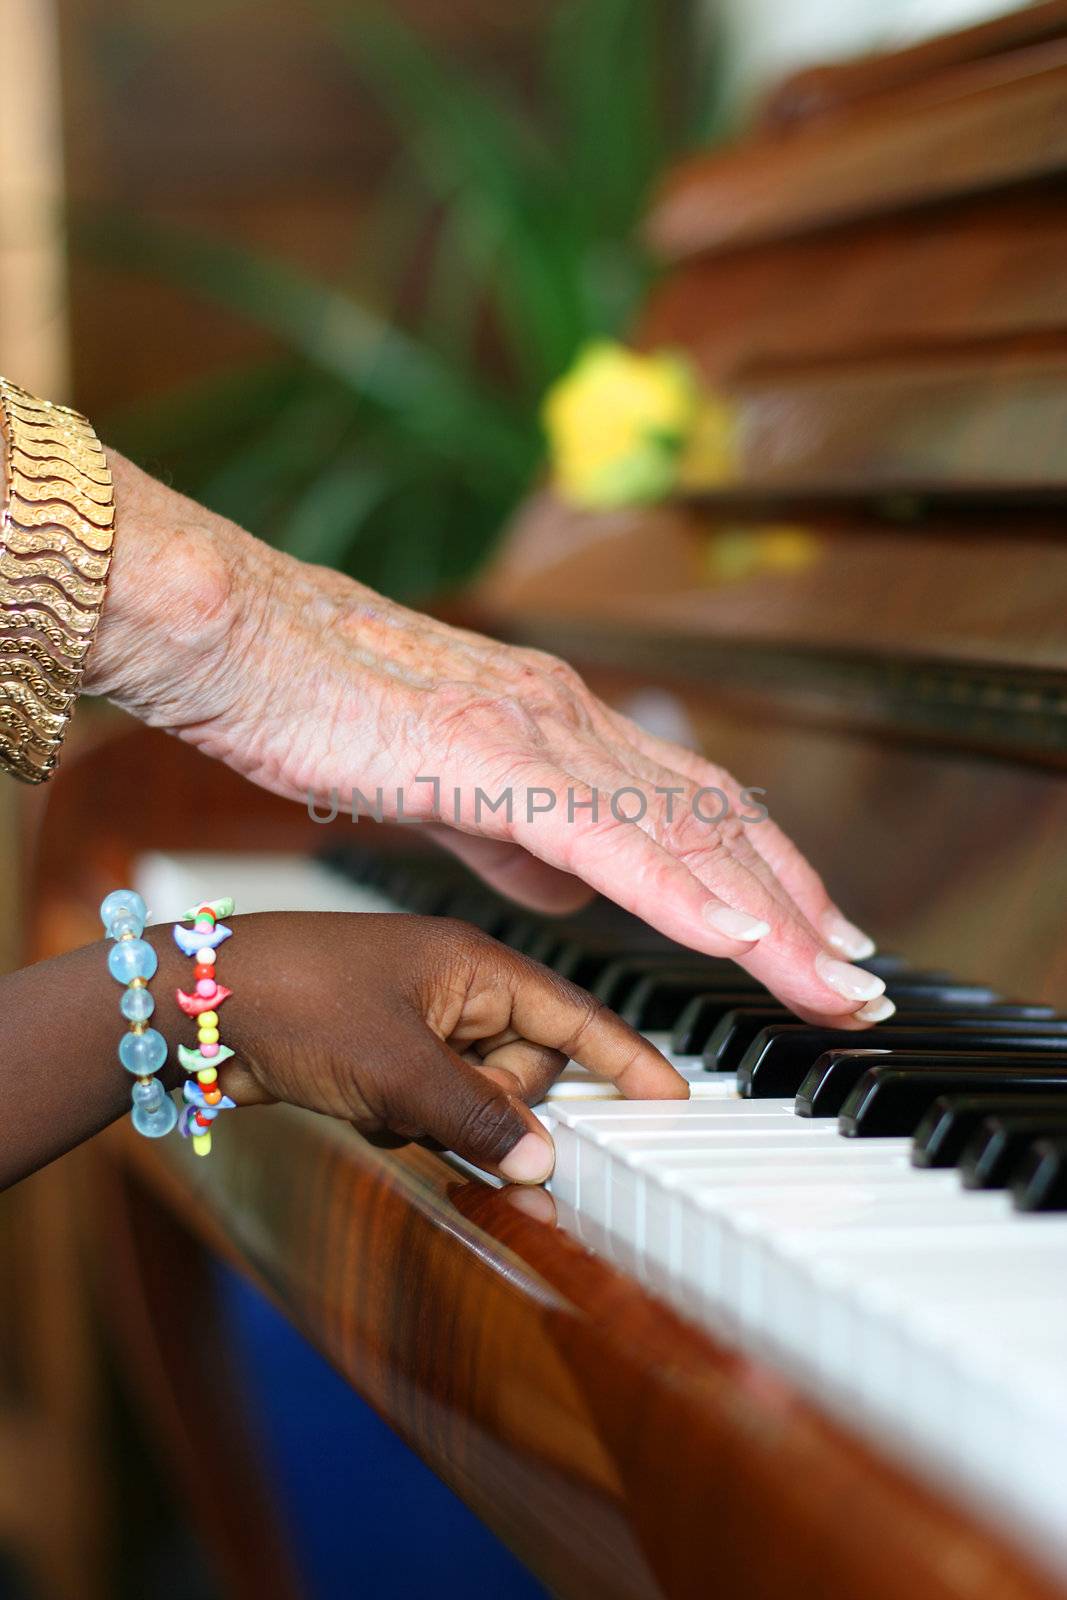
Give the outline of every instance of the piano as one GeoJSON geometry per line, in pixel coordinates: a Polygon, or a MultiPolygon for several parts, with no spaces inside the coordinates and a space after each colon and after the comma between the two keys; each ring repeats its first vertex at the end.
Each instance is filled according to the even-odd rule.
{"type": "Polygon", "coordinates": [[[248,909],[407,909],[464,916],[601,993],[672,1054],[693,1089],[687,1105],[622,1103],[570,1066],[539,1111],[558,1147],[549,1194],[508,1191],[435,1152],[375,1150],[346,1129],[283,1107],[232,1118],[208,1163],[114,1130],[98,1143],[90,1192],[109,1245],[99,1265],[144,1407],[234,1595],[294,1592],[261,1515],[265,1494],[220,1362],[198,1356],[214,1316],[207,1259],[218,1252],[250,1273],[403,1436],[560,1596],[784,1596],[1045,1600],[1067,1595],[1067,795],[1067,214],[1067,7],[1056,0],[897,54],[800,74],[771,96],[747,141],[670,174],[646,223],[663,270],[635,336],[642,345],[682,347],[738,416],[738,471],[653,508],[579,514],[542,489],[529,500],[462,612],[465,621],[570,657],[611,702],[687,735],[766,797],[856,919],[876,933],[896,1017],[859,1041],[800,1026],[738,970],[677,948],[605,905],[556,925],[496,900],[437,855],[368,822],[321,825],[155,732],[122,732],[66,762],[40,815],[30,883],[34,954],[90,938],[102,889],[134,875],[161,921],[218,881],[248,909]],[[225,1459],[232,1514],[220,1528],[201,1467],[225,1459]],[[191,1414],[175,1391],[176,1353],[208,1402],[191,1414]],[[217,855],[204,858],[195,819],[209,808],[217,855]],[[118,801],[134,772],[142,799],[137,825],[118,801]]]}

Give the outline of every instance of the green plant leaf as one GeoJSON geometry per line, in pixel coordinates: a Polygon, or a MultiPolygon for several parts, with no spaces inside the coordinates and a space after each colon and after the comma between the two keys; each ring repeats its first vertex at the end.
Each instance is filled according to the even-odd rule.
{"type": "Polygon", "coordinates": [[[440,360],[417,340],[332,287],[316,281],[290,265],[223,241],[209,239],[144,218],[114,217],[105,220],[82,219],[75,224],[80,244],[114,266],[151,272],[234,311],[237,315],[268,330],[294,352],[396,418],[424,449],[453,461],[460,469],[521,483],[536,460],[528,429],[503,399],[490,394],[440,360]]]}
{"type": "Polygon", "coordinates": [[[626,237],[638,222],[652,181],[662,169],[666,153],[667,128],[663,110],[663,11],[650,0],[566,0],[554,12],[548,30],[547,73],[551,94],[560,122],[570,189],[588,215],[591,232],[616,240],[626,237]]]}
{"type": "Polygon", "coordinates": [[[457,236],[472,241],[472,288],[496,304],[504,335],[528,393],[539,391],[566,365],[586,330],[583,318],[584,226],[570,197],[566,168],[527,118],[428,50],[413,30],[379,6],[361,6],[357,15],[331,0],[318,1],[356,70],[377,94],[421,167],[431,195],[457,217],[457,236]],[[496,242],[492,259],[484,257],[486,240],[496,242]]]}
{"type": "Polygon", "coordinates": [[[358,409],[345,389],[312,373],[305,373],[293,392],[239,448],[233,449],[216,469],[201,480],[198,493],[203,502],[220,513],[268,533],[282,510],[307,483],[318,475],[354,428],[358,409]]]}
{"type": "Polygon", "coordinates": [[[320,473],[291,506],[281,526],[276,542],[291,554],[305,561],[332,566],[350,565],[353,548],[372,516],[384,503],[393,486],[389,474],[378,465],[361,459],[346,458],[337,461],[320,473]]]}
{"type": "Polygon", "coordinates": [[[265,426],[278,407],[292,396],[296,379],[292,360],[284,358],[227,368],[176,386],[146,403],[143,399],[112,408],[102,420],[102,434],[119,449],[145,463],[161,462],[170,467],[184,459],[201,463],[214,455],[223,460],[245,435],[265,426]]]}

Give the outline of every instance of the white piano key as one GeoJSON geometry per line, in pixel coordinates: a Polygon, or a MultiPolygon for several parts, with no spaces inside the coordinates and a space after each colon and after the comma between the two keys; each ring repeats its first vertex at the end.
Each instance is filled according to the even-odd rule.
{"type": "MultiPolygon", "coordinates": [[[[801,1216],[811,1224],[878,1227],[888,1225],[896,1211],[899,1221],[928,1220],[932,1226],[957,1214],[958,1193],[949,1176],[933,1185],[915,1184],[906,1169],[870,1175],[859,1169],[835,1172],[823,1164],[814,1168],[779,1168],[774,1172],[724,1173],[716,1181],[693,1184],[685,1172],[662,1184],[673,1191],[675,1203],[693,1207],[703,1218],[701,1258],[681,1263],[683,1276],[703,1281],[709,1293],[728,1301],[735,1315],[747,1326],[762,1326],[767,1314],[763,1289],[766,1272],[765,1253],[753,1244],[753,1237],[796,1225],[801,1216]]],[[[841,1361],[839,1349],[825,1360],[831,1370],[841,1361]]],[[[808,1338],[814,1338],[816,1329],[807,1329],[808,1338]]],[[[848,1350],[848,1337],[841,1340],[843,1349],[848,1350]]]]}
{"type": "MultiPolygon", "coordinates": [[[[722,1121],[723,1127],[757,1125],[760,1119],[769,1115],[792,1115],[793,1100],[748,1101],[735,1096],[687,1100],[635,1101],[619,1098],[605,1103],[589,1104],[570,1102],[550,1106],[550,1116],[566,1121],[571,1127],[599,1127],[611,1124],[621,1128],[651,1119],[668,1125],[681,1124],[688,1119],[710,1117],[722,1121]]],[[[805,1120],[796,1118],[798,1125],[805,1120]]]]}
{"type": "Polygon", "coordinates": [[[190,903],[212,895],[211,885],[234,899],[241,913],[276,911],[383,912],[397,909],[387,897],[372,889],[346,880],[342,875],[309,858],[272,853],[226,854],[212,852],[180,853],[149,852],[139,858],[135,866],[135,885],[147,903],[151,923],[177,921],[190,903]]]}
{"type": "MultiPolygon", "coordinates": [[[[551,1184],[561,1223],[595,1253],[626,1267],[690,1315],[786,1369],[808,1394],[876,1442],[1013,1528],[1031,1533],[1042,1554],[1054,1548],[1067,1572],[1067,1219],[1015,1214],[1006,1194],[963,1191],[954,1173],[909,1168],[906,1141],[839,1141],[832,1122],[794,1117],[792,1100],[741,1101],[732,1074],[708,1074],[697,1057],[671,1057],[667,1034],[649,1035],[689,1081],[689,1101],[634,1103],[572,1062],[536,1112],[556,1142],[557,1161],[551,1184]]],[[[387,898],[306,861],[197,855],[152,858],[137,884],[160,917],[172,918],[215,880],[240,897],[243,909],[394,910],[387,898]]]]}
{"type": "MultiPolygon", "coordinates": [[[[616,1100],[622,1098],[614,1084],[600,1079],[575,1063],[570,1063],[561,1073],[548,1092],[548,1101],[593,1099],[616,1100]]],[[[733,1075],[718,1078],[693,1068],[683,1072],[690,1084],[690,1094],[693,1099],[738,1099],[733,1075]]]]}
{"type": "Polygon", "coordinates": [[[716,1149],[794,1148],[835,1150],[844,1145],[841,1136],[824,1124],[809,1123],[798,1128],[799,1119],[790,1114],[767,1114],[741,1121],[708,1114],[691,1118],[677,1124],[652,1119],[602,1131],[590,1130],[592,1136],[600,1138],[623,1156],[628,1152],[641,1151],[653,1162],[658,1151],[666,1156],[716,1149]]]}

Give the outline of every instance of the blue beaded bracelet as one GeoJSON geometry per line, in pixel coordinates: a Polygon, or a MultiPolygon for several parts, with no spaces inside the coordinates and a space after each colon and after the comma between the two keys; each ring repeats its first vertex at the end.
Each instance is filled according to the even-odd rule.
{"type": "Polygon", "coordinates": [[[133,1077],[131,1119],[136,1130],[145,1137],[156,1138],[165,1136],[177,1125],[178,1111],[156,1074],[165,1064],[168,1054],[166,1039],[147,1023],[154,1010],[154,1001],[147,987],[159,964],[154,948],[142,938],[147,915],[145,903],[137,892],[123,888],[109,893],[100,905],[100,916],[107,936],[116,941],[108,954],[108,967],[112,977],[124,987],[119,1010],[130,1025],[117,1050],[121,1064],[133,1077]]]}

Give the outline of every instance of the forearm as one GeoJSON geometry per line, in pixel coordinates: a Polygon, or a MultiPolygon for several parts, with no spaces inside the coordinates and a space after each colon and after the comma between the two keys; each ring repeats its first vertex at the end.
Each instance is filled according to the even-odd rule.
{"type": "MultiPolygon", "coordinates": [[[[346,667],[358,666],[360,644],[349,625],[358,614],[360,635],[373,633],[377,614],[396,612],[370,590],[337,572],[310,566],[276,550],[227,519],[172,490],[118,454],[108,452],[116,490],[116,523],[110,582],[85,680],[86,691],[107,697],[148,724],[171,731],[260,784],[292,798],[304,799],[308,787],[289,772],[294,718],[314,720],[316,693],[328,686],[329,642],[340,634],[352,653],[346,667]]],[[[368,729],[373,730],[370,687],[377,659],[367,646],[361,697],[368,729]]],[[[346,782],[359,782],[361,769],[355,764],[345,772],[346,782]]]]}
{"type": "MultiPolygon", "coordinates": [[[[118,1007],[122,989],[109,974],[107,963],[111,942],[103,940],[0,978],[0,1005],[6,1020],[3,1072],[5,1113],[0,1128],[0,1188],[6,1187],[93,1136],[130,1109],[132,1078],[118,1060],[118,1045],[128,1027],[118,1007]]],[[[227,1092],[236,1092],[242,1102],[263,1099],[240,1064],[260,1060],[276,1036],[275,1020],[309,985],[278,957],[286,938],[275,913],[226,919],[235,936],[224,944],[219,977],[234,994],[223,1015],[223,1038],[238,1054],[224,1074],[227,1092]]],[[[176,947],[169,924],[145,928],[143,937],[157,951],[158,969],[149,986],[155,1005],[150,1024],[167,1039],[170,1057],[158,1076],[170,1091],[187,1078],[177,1061],[177,1045],[196,1046],[196,1024],[177,1006],[176,991],[193,985],[191,962],[176,947]]]]}
{"type": "MultiPolygon", "coordinates": [[[[132,1079],[120,1064],[116,1048],[127,1026],[119,1010],[120,988],[108,974],[108,940],[94,944],[0,977],[0,1003],[5,1019],[4,1114],[0,1127],[0,1187],[8,1186],[92,1136],[129,1109],[132,1079]]],[[[179,1020],[187,1025],[173,997],[189,966],[163,928],[147,929],[145,935],[159,954],[159,970],[150,987],[157,1006],[151,1022],[169,1041],[176,1038],[179,1020]]],[[[160,1075],[169,1088],[176,1084],[181,1072],[169,1064],[160,1075]]]]}
{"type": "Polygon", "coordinates": [[[231,523],[163,485],[114,452],[108,454],[115,486],[116,518],[110,581],[84,685],[88,692],[105,695],[151,724],[182,730],[193,713],[203,722],[225,707],[228,659],[251,614],[256,594],[269,582],[273,552],[231,523]]]}

